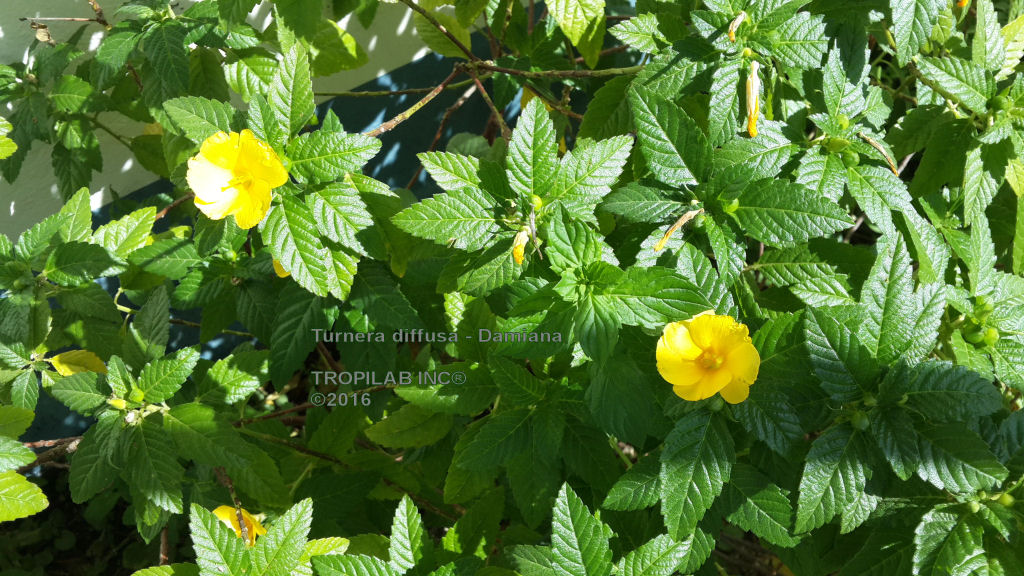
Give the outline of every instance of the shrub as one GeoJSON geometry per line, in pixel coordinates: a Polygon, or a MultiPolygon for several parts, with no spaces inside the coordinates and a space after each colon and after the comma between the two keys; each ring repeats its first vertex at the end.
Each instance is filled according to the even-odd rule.
{"type": "MultiPolygon", "coordinates": [[[[93,3],[106,36],[94,55],[77,48],[83,33],[57,40],[38,22],[33,64],[0,68],[0,98],[12,110],[0,128],[3,175],[13,182],[32,142],[52,143],[54,175],[67,203],[12,242],[0,234],[0,513],[6,533],[53,534],[53,540],[23,550],[12,536],[0,567],[42,573],[231,574],[578,576],[702,574],[899,575],[1023,574],[1024,334],[1024,77],[1016,71],[1024,50],[1024,6],[1019,2],[785,0],[609,3],[601,1],[413,3],[417,29],[434,51],[452,57],[452,73],[406,111],[365,134],[349,133],[332,111],[316,117],[312,79],[367,62],[353,38],[318,13],[320,2],[277,2],[271,27],[259,31],[243,20],[254,0],[211,0],[188,7],[133,0],[108,17],[93,3]],[[487,130],[417,154],[440,191],[421,201],[361,173],[386,133],[456,85],[470,98],[484,98],[492,111],[487,130]],[[124,115],[152,126],[126,143],[143,166],[174,183],[174,194],[118,202],[111,222],[93,224],[87,187],[99,162],[99,113],[124,115]],[[24,443],[41,390],[89,421],[83,436],[24,443]],[[101,539],[64,537],[46,515],[57,514],[101,539]],[[470,52],[472,30],[488,40],[490,54],[470,52]],[[513,129],[502,113],[522,91],[513,129]]],[[[335,18],[351,11],[370,24],[377,2],[333,2],[335,18]]]]}

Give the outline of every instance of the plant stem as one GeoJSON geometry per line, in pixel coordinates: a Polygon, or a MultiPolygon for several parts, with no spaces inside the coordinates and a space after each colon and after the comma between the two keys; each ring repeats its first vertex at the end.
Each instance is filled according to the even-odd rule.
{"type": "MultiPolygon", "coordinates": [[[[382,97],[429,93],[437,87],[419,87],[399,90],[360,91],[320,92],[315,92],[315,96],[340,97],[352,97],[356,98],[367,97],[382,97]]],[[[461,81],[445,86],[445,90],[455,90],[473,84],[471,79],[461,81]]]]}
{"type": "Polygon", "coordinates": [[[376,137],[394,128],[406,120],[441,93],[445,88],[462,70],[456,67],[442,83],[437,86],[428,93],[420,100],[401,113],[374,129],[364,133],[365,136],[376,137]]]}
{"type": "MultiPolygon", "coordinates": [[[[442,138],[444,130],[452,114],[461,107],[478,88],[472,84],[459,98],[454,104],[447,109],[428,149],[428,153],[434,151],[442,138]]],[[[422,164],[419,164],[413,176],[407,184],[406,189],[411,189],[421,174],[423,169],[422,164]]],[[[472,83],[472,79],[466,82],[472,83]]]]}
{"type": "Polygon", "coordinates": [[[189,193],[181,197],[180,197],[164,208],[157,213],[155,219],[157,220],[161,219],[167,215],[170,211],[189,200],[193,197],[193,193],[189,193]]]}
{"type": "Polygon", "coordinates": [[[466,64],[477,69],[536,79],[602,77],[634,74],[642,70],[644,66],[640,65],[628,67],[591,70],[556,70],[532,71],[520,70],[498,66],[489,60],[466,64]]]}
{"type": "MultiPolygon", "coordinates": [[[[172,318],[168,321],[172,324],[196,328],[201,328],[201,324],[196,322],[174,318],[172,318]]],[[[220,333],[234,335],[249,338],[256,338],[253,334],[247,332],[225,329],[220,331],[220,333]]]]}
{"type": "Polygon", "coordinates": [[[458,49],[466,55],[469,60],[474,61],[479,60],[468,47],[467,47],[430,13],[418,5],[412,0],[399,0],[404,4],[427,20],[432,25],[448,38],[458,49]]]}
{"type": "Polygon", "coordinates": [[[104,131],[128,149],[131,150],[130,142],[120,135],[116,133],[103,123],[99,121],[98,117],[93,117],[91,120],[94,126],[104,131]]]}
{"type": "Polygon", "coordinates": [[[511,131],[505,122],[501,112],[496,106],[484,87],[475,69],[467,68],[467,72],[471,75],[479,91],[482,98],[483,98],[495,117],[501,131],[503,138],[507,141],[511,139],[511,131]]]}

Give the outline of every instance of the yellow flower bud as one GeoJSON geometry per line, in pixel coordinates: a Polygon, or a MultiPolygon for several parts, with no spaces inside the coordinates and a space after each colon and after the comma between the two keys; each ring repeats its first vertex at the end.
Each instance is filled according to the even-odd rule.
{"type": "Polygon", "coordinates": [[[744,401],[749,396],[749,388],[757,378],[760,362],[759,353],[752,343],[746,326],[725,315],[717,315],[709,310],[690,319],[666,325],[662,336],[658,341],[656,355],[658,371],[665,380],[672,384],[675,394],[688,401],[704,400],[719,393],[726,402],[734,404],[744,401]]]}
{"type": "Polygon", "coordinates": [[[277,154],[267,143],[260,140],[247,128],[240,133],[218,132],[204,141],[198,154],[189,160],[186,179],[195,194],[195,205],[209,218],[217,220],[233,215],[239,228],[250,229],[263,220],[270,208],[271,200],[271,190],[288,182],[288,174],[277,154]]]}
{"type": "MultiPolygon", "coordinates": [[[[254,516],[244,509],[240,509],[242,518],[246,529],[246,542],[248,546],[254,546],[256,537],[266,534],[266,530],[254,516]]],[[[219,507],[213,511],[214,515],[223,523],[234,530],[238,537],[243,537],[241,526],[238,519],[238,510],[231,506],[224,505],[219,507]]]]}
{"type": "Polygon", "coordinates": [[[127,404],[125,400],[120,398],[112,398],[107,400],[107,404],[114,408],[118,410],[125,410],[127,404]]]}
{"type": "Polygon", "coordinates": [[[761,88],[760,80],[758,74],[760,64],[756,61],[751,61],[749,74],[746,81],[747,126],[747,130],[750,137],[756,137],[757,133],[756,125],[759,113],[760,107],[759,101],[761,88]]]}
{"type": "Polygon", "coordinates": [[[660,240],[656,244],[654,248],[655,253],[661,251],[675,232],[695,217],[703,212],[703,209],[699,209],[686,212],[668,229],[660,240]]]}
{"type": "Polygon", "coordinates": [[[525,248],[529,240],[529,230],[524,228],[515,235],[512,251],[512,256],[516,264],[520,265],[524,262],[525,254],[525,248]]]}
{"type": "Polygon", "coordinates": [[[745,19],[747,15],[744,11],[740,11],[734,20],[730,23],[728,31],[728,37],[731,42],[735,43],[736,39],[736,32],[745,19]]]}

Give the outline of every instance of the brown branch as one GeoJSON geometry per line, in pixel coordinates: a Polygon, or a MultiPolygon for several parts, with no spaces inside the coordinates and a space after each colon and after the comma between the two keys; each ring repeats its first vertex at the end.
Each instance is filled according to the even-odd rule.
{"type": "Polygon", "coordinates": [[[95,20],[99,23],[105,26],[109,31],[112,27],[106,19],[104,13],[97,0],[88,0],[91,7],[96,15],[95,20]]]}
{"type": "Polygon", "coordinates": [[[462,52],[466,55],[469,60],[474,61],[479,60],[468,47],[467,47],[430,13],[418,5],[412,0],[399,0],[404,4],[423,17],[433,26],[443,34],[462,52]]]}
{"type": "MultiPolygon", "coordinates": [[[[452,114],[461,107],[478,88],[474,84],[464,92],[454,104],[447,109],[431,143],[427,151],[434,151],[442,138],[444,130],[452,114]]],[[[413,176],[407,184],[406,189],[411,189],[419,177],[424,167],[419,163],[417,169],[413,176]]]]}
{"type": "MultiPolygon", "coordinates": [[[[599,58],[608,55],[626,51],[630,47],[624,44],[603,50],[599,52],[599,58]]],[[[575,63],[580,64],[585,63],[585,58],[581,56],[575,59],[575,63]]]]}
{"type": "Polygon", "coordinates": [[[164,217],[172,210],[191,199],[192,199],[193,195],[191,192],[175,200],[170,204],[161,210],[157,213],[155,219],[158,220],[164,217]]]}
{"type": "Polygon", "coordinates": [[[401,113],[374,129],[364,133],[365,136],[376,137],[394,128],[406,120],[441,93],[450,82],[461,73],[461,69],[457,67],[442,82],[428,93],[420,100],[401,113]]]}
{"type": "Polygon", "coordinates": [[[635,74],[643,69],[643,65],[619,68],[614,68],[591,70],[584,69],[578,70],[560,70],[528,71],[498,66],[491,62],[480,61],[468,65],[478,69],[535,79],[572,78],[602,77],[635,74]]]}
{"type": "Polygon", "coordinates": [[[248,528],[243,517],[241,503],[231,479],[224,467],[219,466],[214,468],[215,475],[220,483],[228,489],[236,511],[237,520],[240,528],[242,541],[248,541],[248,528]]]}
{"type": "Polygon", "coordinates": [[[166,565],[170,564],[168,528],[165,526],[161,532],[159,554],[159,565],[166,565]]]}
{"type": "Polygon", "coordinates": [[[76,22],[98,22],[95,18],[73,17],[20,17],[18,21],[33,21],[31,22],[40,21],[53,21],[76,22]]]}
{"type": "MultiPolygon", "coordinates": [[[[418,87],[398,90],[363,91],[318,92],[313,92],[316,96],[339,97],[352,97],[356,98],[369,97],[378,97],[395,96],[430,93],[437,87],[418,87]]],[[[459,82],[448,84],[444,90],[454,90],[468,86],[473,83],[471,79],[467,79],[459,82]]]]}
{"type": "Polygon", "coordinates": [[[484,87],[475,69],[467,68],[467,72],[471,75],[479,91],[481,96],[491,110],[501,131],[503,138],[507,141],[511,139],[511,131],[505,122],[501,112],[496,106],[484,87]]]}
{"type": "Polygon", "coordinates": [[[39,454],[34,462],[25,465],[18,468],[16,472],[24,474],[37,466],[47,465],[76,451],[81,441],[81,436],[61,438],[61,439],[31,442],[24,444],[27,448],[46,447],[50,447],[50,449],[39,454]]]}

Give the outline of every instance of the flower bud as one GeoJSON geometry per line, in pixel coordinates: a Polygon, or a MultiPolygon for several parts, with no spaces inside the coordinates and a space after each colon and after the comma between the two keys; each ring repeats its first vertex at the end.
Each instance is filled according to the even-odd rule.
{"type": "Polygon", "coordinates": [[[761,88],[760,80],[758,74],[760,64],[756,60],[750,62],[750,73],[747,78],[746,83],[747,126],[747,130],[750,137],[756,137],[757,133],[756,125],[760,107],[759,100],[761,88]]]}
{"type": "Polygon", "coordinates": [[[524,262],[525,254],[525,248],[529,240],[529,230],[525,227],[517,233],[514,239],[512,250],[512,256],[516,264],[520,265],[524,262]]]}

